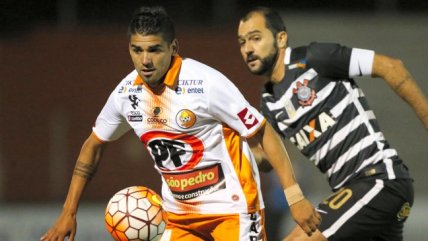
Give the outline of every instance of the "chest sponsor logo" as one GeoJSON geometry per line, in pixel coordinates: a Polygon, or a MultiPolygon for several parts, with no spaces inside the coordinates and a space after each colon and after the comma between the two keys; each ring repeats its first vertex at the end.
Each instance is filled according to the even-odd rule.
{"type": "Polygon", "coordinates": [[[139,86],[130,88],[128,90],[129,93],[142,93],[142,87],[140,84],[139,86]]]}
{"type": "Polygon", "coordinates": [[[178,112],[176,116],[176,122],[181,128],[186,129],[192,127],[196,122],[196,115],[191,111],[187,109],[183,109],[178,112]]]}
{"type": "Polygon", "coordinates": [[[119,89],[118,93],[126,93],[128,88],[129,87],[123,86],[119,89]]]}
{"type": "Polygon", "coordinates": [[[130,111],[127,116],[128,121],[131,122],[141,122],[143,121],[143,117],[141,113],[139,112],[141,111],[130,111]]]}
{"type": "Polygon", "coordinates": [[[204,88],[200,87],[180,87],[180,86],[176,88],[176,92],[178,95],[185,94],[203,94],[204,92],[204,88]]]}
{"type": "Polygon", "coordinates": [[[127,92],[129,88],[128,86],[132,85],[132,82],[128,80],[129,81],[126,81],[124,85],[122,85],[118,91],[118,93],[125,93],[127,92]]]}
{"type": "Polygon", "coordinates": [[[315,90],[314,90],[308,86],[309,82],[309,80],[308,79],[304,79],[303,82],[297,82],[295,88],[293,88],[293,93],[297,95],[298,100],[299,104],[303,107],[312,105],[313,101],[317,98],[315,90]]]}
{"type": "Polygon", "coordinates": [[[140,101],[136,95],[129,95],[128,97],[131,103],[132,108],[135,110],[137,108],[140,101]]]}
{"type": "Polygon", "coordinates": [[[187,94],[204,94],[204,88],[200,86],[204,85],[203,84],[203,80],[179,80],[178,82],[178,86],[175,91],[178,95],[187,94]]]}
{"type": "Polygon", "coordinates": [[[291,142],[295,144],[299,150],[303,149],[308,145],[313,142],[332,126],[336,123],[335,119],[330,115],[325,112],[323,112],[317,116],[317,118],[310,120],[308,124],[298,131],[294,136],[290,137],[291,142]]]}
{"type": "Polygon", "coordinates": [[[187,200],[191,199],[196,198],[204,194],[211,193],[225,188],[224,174],[219,163],[215,165],[205,168],[182,173],[162,173],[162,175],[173,195],[175,199],[182,200],[187,200]]]}
{"type": "Polygon", "coordinates": [[[250,111],[248,108],[245,108],[242,110],[237,114],[242,123],[246,126],[247,129],[251,129],[254,126],[260,122],[256,119],[256,118],[250,111]]]}
{"type": "Polygon", "coordinates": [[[178,82],[179,85],[184,86],[198,86],[203,85],[203,80],[188,80],[180,79],[178,82]]]}
{"type": "Polygon", "coordinates": [[[123,86],[119,89],[118,93],[142,93],[142,86],[140,85],[136,87],[131,87],[123,86]]]}
{"type": "Polygon", "coordinates": [[[163,111],[161,107],[154,107],[152,111],[153,117],[151,117],[147,118],[147,123],[150,124],[166,124],[168,122],[167,119],[163,118],[160,117],[163,111]]]}
{"type": "Polygon", "coordinates": [[[190,170],[196,166],[201,160],[203,156],[204,148],[203,142],[195,136],[184,133],[175,133],[157,130],[155,131],[150,131],[143,134],[140,138],[145,145],[155,162],[155,165],[162,171],[183,171],[190,170]]]}

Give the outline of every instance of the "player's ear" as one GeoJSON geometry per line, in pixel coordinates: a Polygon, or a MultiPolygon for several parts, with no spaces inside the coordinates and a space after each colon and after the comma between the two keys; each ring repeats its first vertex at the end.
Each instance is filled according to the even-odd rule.
{"type": "Polygon", "coordinates": [[[277,37],[277,42],[278,48],[286,48],[287,46],[288,35],[287,34],[285,31],[280,31],[282,32],[277,33],[276,39],[277,37]]]}
{"type": "Polygon", "coordinates": [[[179,46],[178,44],[178,40],[176,39],[174,39],[171,44],[170,46],[172,53],[173,57],[174,56],[178,55],[179,46]]]}

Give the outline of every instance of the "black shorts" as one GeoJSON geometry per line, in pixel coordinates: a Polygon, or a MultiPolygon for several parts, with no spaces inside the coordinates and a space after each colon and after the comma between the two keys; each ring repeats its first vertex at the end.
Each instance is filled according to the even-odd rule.
{"type": "Polygon", "coordinates": [[[413,201],[414,196],[413,181],[409,179],[386,180],[376,179],[363,179],[345,186],[330,196],[318,206],[318,210],[322,217],[322,221],[319,229],[329,241],[334,241],[343,240],[350,241],[354,240],[363,241],[379,240],[392,241],[403,241],[403,225],[410,211],[413,201]]]}

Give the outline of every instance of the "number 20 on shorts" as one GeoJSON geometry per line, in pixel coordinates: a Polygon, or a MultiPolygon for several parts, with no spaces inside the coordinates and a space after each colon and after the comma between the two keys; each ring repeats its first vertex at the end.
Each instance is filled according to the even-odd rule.
{"type": "Polygon", "coordinates": [[[328,205],[331,209],[336,210],[342,207],[352,196],[352,190],[347,188],[343,188],[338,191],[330,196],[330,197],[323,201],[323,204],[328,205]]]}

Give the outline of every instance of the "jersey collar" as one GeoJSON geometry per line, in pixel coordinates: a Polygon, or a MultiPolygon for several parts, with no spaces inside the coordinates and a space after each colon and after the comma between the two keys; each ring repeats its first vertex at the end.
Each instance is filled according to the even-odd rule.
{"type": "MultiPolygon", "coordinates": [[[[182,58],[178,55],[173,57],[171,65],[168,71],[165,76],[164,80],[164,84],[169,87],[172,88],[173,88],[175,84],[179,74],[182,63],[182,58]]],[[[137,75],[137,77],[134,82],[133,85],[140,85],[144,84],[144,82],[140,76],[141,75],[137,75]]]]}

